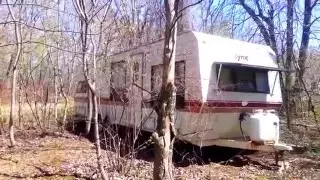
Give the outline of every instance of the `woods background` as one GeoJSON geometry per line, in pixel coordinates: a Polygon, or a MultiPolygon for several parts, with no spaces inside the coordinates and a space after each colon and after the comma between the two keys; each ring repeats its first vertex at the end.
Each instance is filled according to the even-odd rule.
{"type": "MultiPolygon", "coordinates": [[[[108,69],[101,65],[113,54],[164,38],[166,26],[166,14],[163,1],[155,0],[93,0],[89,1],[79,0],[68,1],[64,0],[2,0],[0,4],[0,50],[2,71],[0,71],[0,133],[4,139],[9,134],[10,143],[13,147],[16,143],[14,136],[15,132],[34,130],[38,130],[44,133],[63,132],[74,114],[73,97],[77,90],[79,77],[85,76],[91,90],[98,93],[101,89],[96,89],[96,84],[109,84],[104,81],[102,72],[107,73],[108,69]]],[[[308,133],[320,131],[318,122],[320,110],[320,54],[319,50],[320,40],[320,2],[316,0],[207,0],[200,1],[192,0],[180,0],[178,9],[182,10],[177,25],[177,32],[193,30],[245,41],[268,45],[276,52],[278,65],[289,70],[281,74],[281,84],[284,103],[281,109],[282,124],[286,125],[282,132],[289,131],[294,137],[290,143],[297,143],[301,137],[305,137],[308,133]]],[[[88,118],[97,120],[97,108],[98,102],[92,102],[93,114],[88,118]]],[[[314,141],[309,139],[306,143],[313,145],[314,141]]]]}

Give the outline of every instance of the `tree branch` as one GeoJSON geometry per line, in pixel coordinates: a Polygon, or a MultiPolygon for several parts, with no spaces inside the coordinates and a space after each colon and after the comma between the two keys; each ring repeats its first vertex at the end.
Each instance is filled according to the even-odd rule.
{"type": "Polygon", "coordinates": [[[267,45],[271,45],[270,39],[270,35],[267,30],[267,29],[264,25],[262,21],[259,19],[258,15],[256,15],[253,9],[246,4],[244,0],[239,0],[239,1],[242,6],[251,17],[256,23],[259,29],[262,34],[267,45]]]}

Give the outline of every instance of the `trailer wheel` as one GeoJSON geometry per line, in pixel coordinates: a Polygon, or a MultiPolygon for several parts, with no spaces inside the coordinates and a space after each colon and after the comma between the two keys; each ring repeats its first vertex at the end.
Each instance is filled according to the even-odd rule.
{"type": "Polygon", "coordinates": [[[275,163],[278,167],[279,163],[279,160],[283,160],[284,158],[284,152],[286,151],[275,151],[275,163]]]}
{"type": "Polygon", "coordinates": [[[126,126],[116,125],[105,125],[103,129],[103,143],[105,144],[106,148],[120,154],[121,157],[124,157],[130,155],[134,152],[133,133],[133,132],[132,128],[124,127],[126,126]]]}
{"type": "Polygon", "coordinates": [[[119,140],[120,140],[119,144],[120,156],[124,157],[127,156],[133,155],[135,153],[134,150],[134,135],[133,128],[122,126],[121,125],[118,132],[119,136],[119,140]]]}

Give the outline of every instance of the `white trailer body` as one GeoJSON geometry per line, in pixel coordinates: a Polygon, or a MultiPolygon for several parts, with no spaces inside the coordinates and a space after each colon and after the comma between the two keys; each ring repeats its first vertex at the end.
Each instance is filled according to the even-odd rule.
{"type": "MultiPolygon", "coordinates": [[[[176,50],[176,75],[177,97],[176,119],[175,126],[178,132],[178,138],[199,146],[209,146],[214,145],[266,151],[283,150],[291,150],[287,146],[279,144],[279,118],[275,112],[281,108],[282,98],[279,79],[279,70],[275,55],[271,48],[267,46],[229,39],[197,32],[190,31],[178,35],[176,50]]],[[[102,117],[108,116],[112,123],[141,129],[145,131],[155,131],[157,114],[153,110],[155,95],[160,91],[162,72],[163,40],[119,53],[113,55],[99,64],[98,78],[99,110],[102,117]]],[[[79,78],[79,86],[75,98],[76,113],[87,115],[87,95],[79,78]]]]}

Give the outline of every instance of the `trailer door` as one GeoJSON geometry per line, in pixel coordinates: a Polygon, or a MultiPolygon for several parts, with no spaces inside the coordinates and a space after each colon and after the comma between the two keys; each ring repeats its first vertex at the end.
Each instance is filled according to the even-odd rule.
{"type": "Polygon", "coordinates": [[[138,53],[140,54],[135,54],[131,56],[132,64],[132,83],[133,81],[130,100],[131,118],[131,124],[132,124],[138,129],[140,128],[142,116],[142,96],[144,87],[143,82],[143,75],[142,77],[143,70],[144,65],[143,67],[144,54],[142,53],[138,53]]]}

